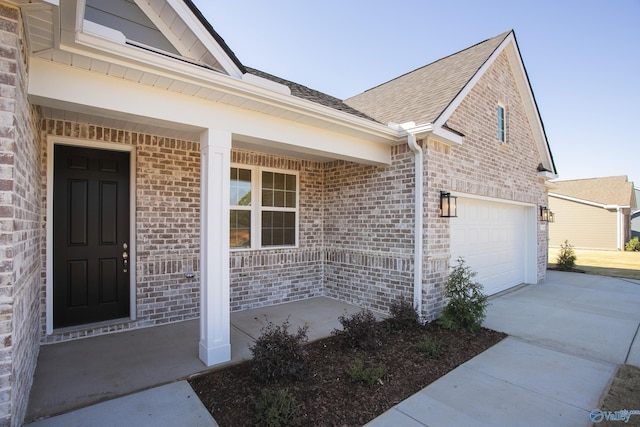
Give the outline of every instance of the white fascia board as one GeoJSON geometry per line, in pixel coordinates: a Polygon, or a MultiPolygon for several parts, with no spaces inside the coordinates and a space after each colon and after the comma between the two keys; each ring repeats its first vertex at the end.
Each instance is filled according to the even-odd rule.
{"type": "Polygon", "coordinates": [[[463,142],[463,137],[459,134],[448,130],[440,126],[434,128],[432,133],[432,137],[438,141],[446,144],[450,144],[461,145],[463,142]]]}
{"type": "Polygon", "coordinates": [[[538,177],[543,178],[549,180],[558,178],[558,175],[553,173],[554,172],[546,171],[542,171],[538,172],[538,177]]]}
{"type": "Polygon", "coordinates": [[[415,136],[419,139],[428,138],[434,139],[440,142],[451,145],[452,144],[461,145],[463,142],[463,137],[455,132],[452,132],[444,128],[435,126],[431,123],[420,125],[416,125],[412,122],[399,125],[394,123],[389,124],[390,128],[398,130],[402,137],[411,134],[415,136]]]}
{"type": "Polygon", "coordinates": [[[556,198],[588,205],[598,207],[609,210],[623,208],[627,208],[630,206],[609,205],[595,202],[577,198],[559,194],[550,192],[548,195],[556,198]]]}
{"type": "Polygon", "coordinates": [[[334,109],[329,107],[296,97],[239,79],[201,67],[137,48],[113,42],[103,38],[84,33],[78,33],[75,46],[69,45],[61,45],[62,50],[145,72],[190,84],[195,84],[213,90],[255,101],[296,113],[306,115],[368,134],[376,140],[386,140],[389,145],[395,145],[400,137],[399,133],[382,124],[334,109]]]}
{"type": "MultiPolygon", "coordinates": [[[[293,151],[312,153],[328,158],[341,159],[376,165],[387,165],[391,163],[391,153],[387,138],[386,142],[377,141],[364,132],[356,136],[338,131],[293,121],[217,102],[156,88],[131,81],[112,77],[38,58],[32,58],[28,92],[30,100],[36,104],[126,120],[140,118],[163,122],[166,128],[176,124],[197,129],[216,129],[250,137],[274,142],[293,151]]],[[[385,127],[391,135],[397,135],[397,131],[385,127]]]]}

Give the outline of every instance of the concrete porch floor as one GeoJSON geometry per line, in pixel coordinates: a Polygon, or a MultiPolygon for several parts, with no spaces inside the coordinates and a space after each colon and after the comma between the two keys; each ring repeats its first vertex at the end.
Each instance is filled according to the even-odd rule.
{"type": "MultiPolygon", "coordinates": [[[[224,366],[206,367],[198,357],[199,331],[199,319],[42,346],[40,350],[25,423],[59,414],[152,387],[176,381],[198,373],[224,366]]],[[[317,297],[306,300],[232,313],[231,326],[232,364],[252,357],[249,348],[269,321],[278,325],[289,319],[290,331],[294,332],[306,322],[309,326],[308,335],[310,341],[329,336],[332,330],[341,327],[338,318],[341,314],[359,312],[359,307],[326,297],[317,297]]]]}

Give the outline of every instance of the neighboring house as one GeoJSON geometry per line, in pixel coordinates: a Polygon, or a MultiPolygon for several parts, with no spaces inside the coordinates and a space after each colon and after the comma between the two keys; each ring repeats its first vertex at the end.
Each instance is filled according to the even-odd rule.
{"type": "Polygon", "coordinates": [[[640,238],[640,188],[635,188],[634,191],[636,203],[636,209],[632,210],[631,219],[631,238],[637,237],[640,238]]]}
{"type": "Polygon", "coordinates": [[[549,225],[549,247],[559,247],[566,239],[573,247],[585,249],[614,250],[624,250],[625,244],[631,237],[631,215],[637,208],[633,183],[628,181],[626,176],[609,177],[560,181],[553,182],[554,186],[549,193],[549,208],[554,213],[555,221],[549,225]]]}
{"type": "Polygon", "coordinates": [[[0,0],[2,91],[0,141],[2,148],[0,227],[2,234],[0,397],[0,424],[19,425],[23,419],[40,345],[192,319],[200,317],[200,358],[209,366],[230,359],[230,312],[324,295],[385,312],[400,295],[412,298],[426,320],[438,317],[443,304],[443,286],[453,259],[464,256],[490,294],[523,283],[536,283],[546,276],[547,226],[537,218],[540,206],[547,206],[547,181],[557,174],[514,33],[509,31],[344,101],[244,66],[189,0],[0,0]],[[458,217],[448,219],[440,215],[441,190],[458,197],[458,217]]]}

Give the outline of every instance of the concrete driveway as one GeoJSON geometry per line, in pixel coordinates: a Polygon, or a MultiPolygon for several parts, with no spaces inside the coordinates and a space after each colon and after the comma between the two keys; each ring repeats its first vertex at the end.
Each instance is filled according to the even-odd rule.
{"type": "MultiPolygon", "coordinates": [[[[491,299],[484,326],[510,335],[507,339],[464,364],[371,422],[369,426],[538,426],[542,425],[565,426],[591,426],[590,412],[597,407],[619,365],[625,363],[640,366],[640,281],[572,273],[549,271],[545,281],[537,285],[529,285],[491,299]]],[[[618,408],[631,410],[640,409],[640,401],[637,408],[618,408]]]]}

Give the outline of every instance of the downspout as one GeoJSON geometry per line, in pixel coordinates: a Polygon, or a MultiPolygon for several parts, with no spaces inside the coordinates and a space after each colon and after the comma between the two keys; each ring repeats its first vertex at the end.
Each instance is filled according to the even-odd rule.
{"type": "Polygon", "coordinates": [[[417,142],[414,134],[408,133],[407,138],[407,143],[410,149],[414,153],[415,167],[415,206],[414,211],[415,215],[414,244],[414,292],[413,305],[421,319],[423,316],[422,308],[423,256],[423,229],[424,197],[423,170],[423,151],[421,147],[417,142]]]}
{"type": "Polygon", "coordinates": [[[622,250],[624,249],[623,244],[624,246],[623,239],[623,215],[620,206],[616,207],[617,217],[617,248],[618,250],[622,250]]]}

